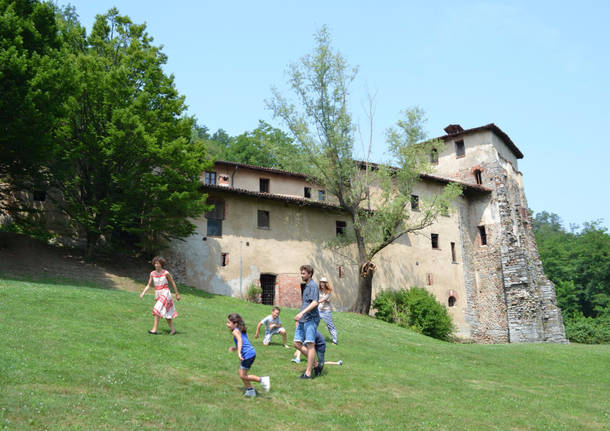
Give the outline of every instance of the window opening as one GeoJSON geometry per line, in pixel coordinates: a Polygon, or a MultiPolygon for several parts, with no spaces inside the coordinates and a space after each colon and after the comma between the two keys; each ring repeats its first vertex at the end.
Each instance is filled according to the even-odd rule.
{"type": "Polygon", "coordinates": [[[448,299],[448,306],[450,307],[454,307],[456,302],[456,298],[454,296],[450,296],[448,299]]]}
{"type": "Polygon", "coordinates": [[[207,202],[214,205],[214,208],[209,211],[204,215],[207,220],[207,236],[222,236],[222,222],[224,218],[225,212],[225,208],[224,201],[220,200],[211,200],[207,202]]]}
{"type": "Polygon", "coordinates": [[[311,188],[309,187],[304,187],[304,197],[307,198],[311,198],[311,188]]]}
{"type": "Polygon", "coordinates": [[[257,227],[263,229],[269,229],[270,225],[269,215],[269,211],[262,210],[258,210],[257,213],[257,227]]]}
{"type": "Polygon", "coordinates": [[[415,211],[418,211],[419,209],[419,196],[417,195],[411,195],[411,209],[415,211]]]}
{"type": "Polygon", "coordinates": [[[432,233],[431,236],[431,244],[433,249],[438,249],[439,247],[439,235],[437,234],[432,233]]]}
{"type": "Polygon", "coordinates": [[[345,235],[346,223],[345,221],[336,221],[336,236],[345,235]]]}
{"type": "Polygon", "coordinates": [[[466,156],[465,155],[465,150],[464,141],[462,140],[458,141],[455,141],[455,145],[456,155],[457,158],[466,156]]]}
{"type": "Polygon", "coordinates": [[[269,193],[269,187],[270,181],[269,179],[261,178],[259,180],[259,191],[262,193],[269,193]]]}
{"type": "Polygon", "coordinates": [[[431,151],[430,156],[430,163],[436,165],[437,165],[439,161],[438,156],[438,150],[435,148],[434,147],[431,151]]]}
{"type": "Polygon", "coordinates": [[[221,253],[221,266],[227,266],[229,262],[229,254],[227,253],[221,253]]]}
{"type": "Polygon", "coordinates": [[[345,276],[344,270],[344,266],[340,265],[342,266],[338,266],[338,277],[340,278],[344,278],[345,276]]]}
{"type": "Polygon", "coordinates": [[[456,257],[456,253],[455,242],[451,242],[451,251],[452,263],[457,263],[456,257]]]}
{"type": "Polygon", "coordinates": [[[318,200],[321,201],[325,201],[326,197],[326,195],[325,190],[319,190],[318,193],[318,200]]]}
{"type": "Polygon", "coordinates": [[[430,273],[428,273],[427,276],[427,285],[429,286],[433,285],[433,275],[430,273]]]}
{"type": "Polygon", "coordinates": [[[480,245],[487,245],[487,236],[485,226],[478,226],[479,235],[480,245]]]}
{"type": "Polygon", "coordinates": [[[478,169],[474,171],[474,176],[476,184],[481,185],[482,183],[482,174],[481,170],[478,170],[478,169]]]}
{"type": "Polygon", "coordinates": [[[267,305],[274,305],[275,288],[276,280],[276,275],[270,274],[261,274],[260,279],[260,284],[262,291],[261,296],[261,300],[262,304],[267,305]]]}
{"type": "Polygon", "coordinates": [[[214,172],[205,172],[204,179],[204,184],[209,185],[215,185],[216,183],[216,173],[214,172]]]}

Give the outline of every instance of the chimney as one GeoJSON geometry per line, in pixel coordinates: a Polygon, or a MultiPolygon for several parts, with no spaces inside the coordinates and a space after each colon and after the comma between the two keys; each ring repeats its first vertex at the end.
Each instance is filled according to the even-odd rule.
{"type": "Polygon", "coordinates": [[[465,130],[458,124],[451,124],[444,128],[444,130],[448,135],[455,134],[463,132],[465,130]]]}

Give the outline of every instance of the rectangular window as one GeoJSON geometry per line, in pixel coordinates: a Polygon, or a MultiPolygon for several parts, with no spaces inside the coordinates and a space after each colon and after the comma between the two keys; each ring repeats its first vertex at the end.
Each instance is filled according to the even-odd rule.
{"type": "Polygon", "coordinates": [[[452,263],[457,263],[456,256],[455,242],[451,242],[451,251],[452,263]]]}
{"type": "Polygon", "coordinates": [[[224,218],[225,214],[225,209],[224,202],[220,200],[210,200],[206,203],[210,204],[214,204],[214,208],[210,211],[206,212],[205,217],[207,220],[207,236],[222,236],[222,222],[224,218]]]}
{"type": "Polygon", "coordinates": [[[433,285],[433,275],[430,273],[428,273],[426,278],[427,282],[428,287],[429,286],[433,285]]]}
{"type": "Polygon", "coordinates": [[[437,234],[432,233],[431,236],[431,244],[433,249],[439,249],[439,235],[437,234]]]}
{"type": "Polygon", "coordinates": [[[229,254],[227,253],[221,253],[221,266],[227,266],[229,262],[229,254]]]}
{"type": "Polygon", "coordinates": [[[434,165],[438,165],[438,160],[439,162],[438,155],[438,150],[435,148],[431,150],[430,157],[430,163],[434,165]]]}
{"type": "Polygon", "coordinates": [[[204,184],[209,185],[215,185],[216,183],[216,173],[214,172],[205,172],[204,179],[204,184]]]}
{"type": "Polygon", "coordinates": [[[465,156],[465,150],[464,141],[462,140],[458,141],[455,141],[456,158],[460,158],[465,156]]]}
{"type": "Polygon", "coordinates": [[[411,209],[415,211],[419,211],[419,196],[417,195],[411,195],[411,209]]]}
{"type": "Polygon", "coordinates": [[[341,266],[338,266],[338,277],[340,278],[344,278],[345,276],[344,272],[344,268],[341,264],[341,266]]]}
{"type": "Polygon", "coordinates": [[[269,179],[261,178],[259,180],[259,189],[260,193],[269,193],[269,187],[270,181],[269,179]]]}
{"type": "Polygon", "coordinates": [[[309,187],[304,187],[304,197],[307,198],[311,198],[311,188],[309,187]]]}
{"type": "Polygon", "coordinates": [[[487,245],[487,236],[485,227],[484,225],[482,226],[478,226],[479,240],[481,246],[486,245],[487,245]]]}
{"type": "Polygon", "coordinates": [[[257,227],[261,229],[269,229],[270,227],[270,222],[269,211],[262,210],[258,210],[257,213],[257,227]]]}
{"type": "Polygon", "coordinates": [[[478,170],[478,169],[474,171],[474,175],[476,184],[481,185],[482,183],[482,174],[481,170],[478,170]]]}
{"type": "Polygon", "coordinates": [[[326,195],[325,190],[319,190],[318,193],[318,200],[321,201],[325,201],[326,197],[326,195]]]}
{"type": "Polygon", "coordinates": [[[336,221],[336,234],[337,236],[346,234],[345,233],[346,225],[346,222],[344,221],[336,221]]]}

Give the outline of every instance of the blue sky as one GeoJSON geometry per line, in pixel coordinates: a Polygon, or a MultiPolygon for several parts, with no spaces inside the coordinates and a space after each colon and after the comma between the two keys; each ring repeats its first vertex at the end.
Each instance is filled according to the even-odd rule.
{"type": "Polygon", "coordinates": [[[375,96],[373,161],[386,161],[384,131],[396,123],[405,107],[419,106],[426,112],[428,137],[442,136],[444,126],[455,122],[468,129],[493,122],[509,135],[526,157],[519,161],[529,205],[536,213],[544,210],[558,214],[567,226],[601,218],[610,227],[610,195],[607,177],[610,168],[606,126],[610,126],[610,31],[606,21],[610,15],[610,1],[383,1],[248,1],[72,0],[82,23],[89,31],[96,16],[114,6],[137,23],[146,23],[149,34],[169,57],[166,72],[174,74],[177,89],[186,96],[189,112],[212,131],[222,128],[233,136],[255,128],[260,118],[284,129],[266,108],[265,100],[271,98],[271,87],[285,89],[287,66],[312,50],[314,33],[324,24],[330,28],[334,46],[360,71],[352,88],[353,116],[361,119],[363,132],[368,134],[365,113],[369,93],[375,96]]]}

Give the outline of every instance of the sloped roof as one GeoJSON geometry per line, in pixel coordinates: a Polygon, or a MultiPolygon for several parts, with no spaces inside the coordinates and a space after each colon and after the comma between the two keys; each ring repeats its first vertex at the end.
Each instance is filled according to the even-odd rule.
{"type": "Polygon", "coordinates": [[[451,125],[446,128],[449,132],[445,135],[441,136],[435,139],[449,140],[464,135],[466,135],[482,131],[490,131],[496,134],[507,146],[510,149],[517,159],[522,159],[524,156],[506,133],[493,123],[491,123],[486,125],[469,129],[462,129],[460,132],[461,127],[458,125],[451,125]]]}

